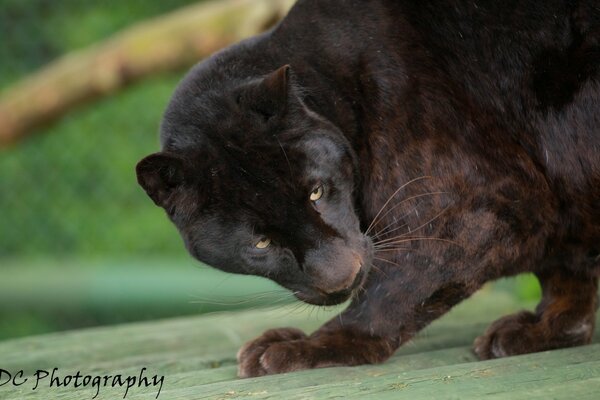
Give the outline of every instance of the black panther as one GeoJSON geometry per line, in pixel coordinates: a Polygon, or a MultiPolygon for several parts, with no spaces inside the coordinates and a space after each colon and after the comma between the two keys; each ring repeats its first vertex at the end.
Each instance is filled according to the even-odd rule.
{"type": "Polygon", "coordinates": [[[293,328],[272,329],[245,345],[237,355],[241,378],[311,368],[383,362],[421,329],[489,281],[529,271],[538,277],[544,294],[535,312],[526,311],[497,320],[475,343],[474,350],[482,360],[588,343],[593,333],[600,259],[600,2],[596,0],[501,1],[483,0],[330,0],[300,0],[280,23],[265,33],[226,48],[194,66],[175,90],[161,125],[161,151],[141,160],[137,167],[138,182],[178,228],[189,252],[200,261],[228,272],[266,276],[293,292],[302,301],[323,306],[349,301],[348,309],[310,335],[293,328]]]}

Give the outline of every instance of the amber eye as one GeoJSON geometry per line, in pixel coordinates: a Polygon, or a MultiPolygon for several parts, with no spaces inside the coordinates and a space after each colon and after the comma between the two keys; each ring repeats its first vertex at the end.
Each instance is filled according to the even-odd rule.
{"type": "Polygon", "coordinates": [[[264,249],[268,247],[271,243],[271,239],[267,237],[264,237],[258,241],[255,245],[256,248],[259,249],[264,249]]]}
{"type": "Polygon", "coordinates": [[[322,185],[318,185],[311,193],[310,196],[310,200],[314,202],[318,200],[322,197],[323,193],[323,187],[322,185]]]}

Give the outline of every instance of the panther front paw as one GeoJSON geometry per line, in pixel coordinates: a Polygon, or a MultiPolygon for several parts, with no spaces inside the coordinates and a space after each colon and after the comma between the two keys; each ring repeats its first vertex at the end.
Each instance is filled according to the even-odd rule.
{"type": "Polygon", "coordinates": [[[247,343],[239,350],[237,355],[238,365],[238,376],[242,378],[262,376],[269,374],[274,374],[293,371],[310,368],[310,361],[306,350],[309,346],[307,340],[307,336],[300,330],[293,328],[280,328],[266,331],[259,337],[247,343]]]}

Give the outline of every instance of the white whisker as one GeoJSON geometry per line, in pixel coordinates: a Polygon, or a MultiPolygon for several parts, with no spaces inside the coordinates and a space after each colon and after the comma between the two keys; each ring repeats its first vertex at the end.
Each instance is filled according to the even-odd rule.
{"type": "Polygon", "coordinates": [[[227,297],[221,301],[195,295],[189,303],[192,304],[201,304],[231,307],[251,304],[252,305],[266,305],[267,300],[271,304],[276,304],[289,301],[293,296],[293,294],[289,292],[281,290],[273,290],[252,295],[246,298],[242,298],[235,296],[227,297]]]}
{"type": "Polygon", "coordinates": [[[455,245],[460,246],[457,242],[447,239],[434,237],[410,237],[406,238],[399,239],[395,238],[391,239],[387,239],[379,243],[378,242],[379,246],[375,245],[374,248],[377,249],[387,248],[386,246],[398,244],[403,243],[408,243],[408,242],[424,240],[439,241],[450,243],[455,245]]]}
{"type": "MultiPolygon", "coordinates": [[[[386,211],[379,219],[381,220],[392,211],[402,204],[408,201],[419,198],[427,196],[442,194],[446,194],[449,192],[440,191],[436,192],[430,192],[417,195],[406,198],[396,204],[386,211]]],[[[374,236],[377,237],[386,234],[390,232],[383,232],[398,221],[394,220],[389,224],[385,227],[378,231],[374,236]]],[[[400,220],[404,217],[408,215],[412,212],[418,207],[418,203],[413,209],[399,218],[400,220]]]]}
{"type": "Polygon", "coordinates": [[[376,259],[380,261],[386,262],[390,264],[397,265],[395,266],[401,267],[398,263],[382,258],[376,257],[373,258],[376,259]]]}
{"type": "Polygon", "coordinates": [[[412,250],[412,249],[404,247],[394,247],[396,248],[391,247],[389,248],[383,248],[375,250],[375,253],[380,253],[384,252],[397,251],[405,250],[408,251],[412,250]]]}
{"type": "Polygon", "coordinates": [[[413,179],[399,187],[388,199],[380,209],[378,213],[375,216],[370,224],[367,228],[365,232],[365,235],[369,235],[368,234],[373,227],[377,222],[380,215],[385,208],[389,203],[396,195],[399,192],[408,185],[422,179],[428,179],[433,178],[430,176],[422,176],[413,179]]]}
{"type": "MultiPolygon", "coordinates": [[[[441,212],[437,214],[432,218],[411,231],[411,234],[421,229],[427,225],[434,221],[438,218],[445,212],[450,208],[448,207],[444,208],[441,212]]],[[[385,243],[385,242],[397,239],[402,237],[407,234],[403,234],[394,238],[390,238],[381,240],[374,243],[375,244],[385,243]]]]}

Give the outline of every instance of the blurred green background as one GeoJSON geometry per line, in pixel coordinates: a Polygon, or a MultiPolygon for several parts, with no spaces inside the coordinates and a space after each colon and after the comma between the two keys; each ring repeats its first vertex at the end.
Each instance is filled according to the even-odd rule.
{"type": "MultiPolygon", "coordinates": [[[[43,131],[7,149],[0,150],[0,339],[78,327],[262,305],[289,300],[289,296],[272,284],[262,279],[227,275],[198,264],[189,258],[176,231],[159,208],[150,201],[136,183],[134,166],[140,158],[158,149],[157,131],[162,112],[184,70],[146,79],[109,97],[76,109],[43,131]]],[[[141,0],[103,1],[68,0],[0,0],[0,91],[65,53],[91,45],[137,22],[157,16],[193,2],[189,0],[145,1],[141,0]]],[[[525,277],[513,284],[504,282],[498,286],[527,299],[537,296],[539,289],[535,280],[525,277]]]]}
{"type": "MultiPolygon", "coordinates": [[[[78,327],[244,307],[252,307],[286,298],[274,285],[265,280],[227,275],[201,265],[188,257],[177,231],[137,184],[134,171],[135,163],[145,155],[158,150],[158,126],[164,108],[175,86],[185,70],[148,78],[109,97],[74,110],[53,125],[7,149],[0,150],[0,339],[78,327]]],[[[189,0],[144,1],[140,0],[104,1],[65,0],[0,0],[0,91],[62,55],[98,42],[132,24],[195,2],[189,0]]]]}

